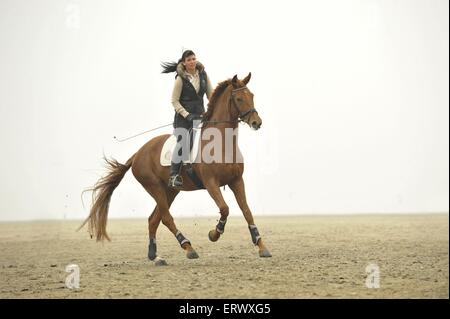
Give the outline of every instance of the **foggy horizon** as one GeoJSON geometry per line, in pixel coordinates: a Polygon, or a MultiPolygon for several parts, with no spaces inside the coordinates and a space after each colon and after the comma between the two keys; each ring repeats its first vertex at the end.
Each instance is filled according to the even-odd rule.
{"type": "MultiPolygon", "coordinates": [[[[112,157],[123,163],[150,139],[158,135],[173,133],[170,126],[120,143],[112,137],[124,138],[173,122],[174,109],[170,103],[175,74],[161,74],[160,62],[177,61],[184,49],[194,50],[214,86],[236,74],[242,80],[249,72],[253,74],[248,86],[255,96],[255,106],[264,123],[259,131],[253,131],[246,125],[239,125],[239,146],[245,161],[244,177],[248,202],[254,216],[319,215],[448,213],[449,209],[449,33],[448,1],[356,1],[352,0],[288,1],[229,1],[227,7],[205,1],[193,1],[199,19],[187,19],[183,1],[150,2],[132,1],[43,0],[39,2],[3,0],[0,4],[0,44],[1,168],[1,192],[0,221],[55,220],[83,220],[89,214],[90,194],[85,194],[81,203],[81,192],[94,184],[105,173],[102,156],[112,157]]],[[[131,219],[149,217],[156,203],[136,180],[130,170],[112,195],[109,214],[110,219],[131,219]]],[[[171,208],[173,218],[219,217],[219,210],[206,190],[180,193],[171,208]]],[[[230,209],[230,217],[243,217],[231,190],[227,187],[222,193],[230,209]]]]}

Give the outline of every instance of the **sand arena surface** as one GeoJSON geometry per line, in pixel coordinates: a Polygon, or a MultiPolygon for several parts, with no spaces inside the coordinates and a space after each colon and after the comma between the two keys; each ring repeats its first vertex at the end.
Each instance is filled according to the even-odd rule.
{"type": "Polygon", "coordinates": [[[113,242],[98,243],[90,239],[85,229],[75,232],[80,221],[67,221],[12,223],[0,223],[0,298],[239,298],[449,298],[449,214],[427,215],[387,215],[255,217],[260,232],[273,258],[258,258],[257,248],[251,243],[250,235],[243,217],[230,218],[224,235],[215,244],[208,240],[207,233],[216,223],[217,218],[175,218],[178,227],[190,240],[201,258],[189,261],[172,234],[162,224],[158,231],[158,254],[165,258],[169,265],[159,268],[147,259],[147,220],[110,220],[107,227],[113,242]],[[65,283],[67,264],[78,264],[80,269],[80,289],[67,289],[65,283]],[[376,263],[380,270],[380,289],[366,288],[366,265],[376,263]]]}

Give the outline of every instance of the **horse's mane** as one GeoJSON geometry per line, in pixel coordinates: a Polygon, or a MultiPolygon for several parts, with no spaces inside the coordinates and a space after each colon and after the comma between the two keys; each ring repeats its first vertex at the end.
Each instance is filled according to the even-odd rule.
{"type": "Polygon", "coordinates": [[[219,83],[213,92],[209,101],[207,110],[204,114],[204,120],[208,121],[212,115],[215,107],[219,98],[226,89],[231,83],[230,79],[224,81],[219,83]]]}

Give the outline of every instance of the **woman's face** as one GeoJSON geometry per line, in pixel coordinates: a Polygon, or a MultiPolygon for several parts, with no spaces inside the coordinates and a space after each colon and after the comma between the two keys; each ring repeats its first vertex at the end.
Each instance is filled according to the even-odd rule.
{"type": "Polygon", "coordinates": [[[187,57],[186,57],[184,61],[184,65],[188,71],[192,71],[195,70],[197,62],[196,57],[195,55],[191,55],[187,57]]]}

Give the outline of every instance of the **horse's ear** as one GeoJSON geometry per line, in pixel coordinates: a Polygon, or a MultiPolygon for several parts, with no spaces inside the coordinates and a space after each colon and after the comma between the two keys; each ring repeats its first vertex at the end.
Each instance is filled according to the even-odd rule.
{"type": "Polygon", "coordinates": [[[251,72],[248,72],[250,73],[246,76],[248,77],[245,77],[242,81],[246,86],[247,84],[250,80],[251,76],[251,72]]]}
{"type": "Polygon", "coordinates": [[[234,76],[231,81],[231,82],[233,86],[233,87],[237,87],[237,82],[238,80],[237,75],[234,75],[234,76]]]}

